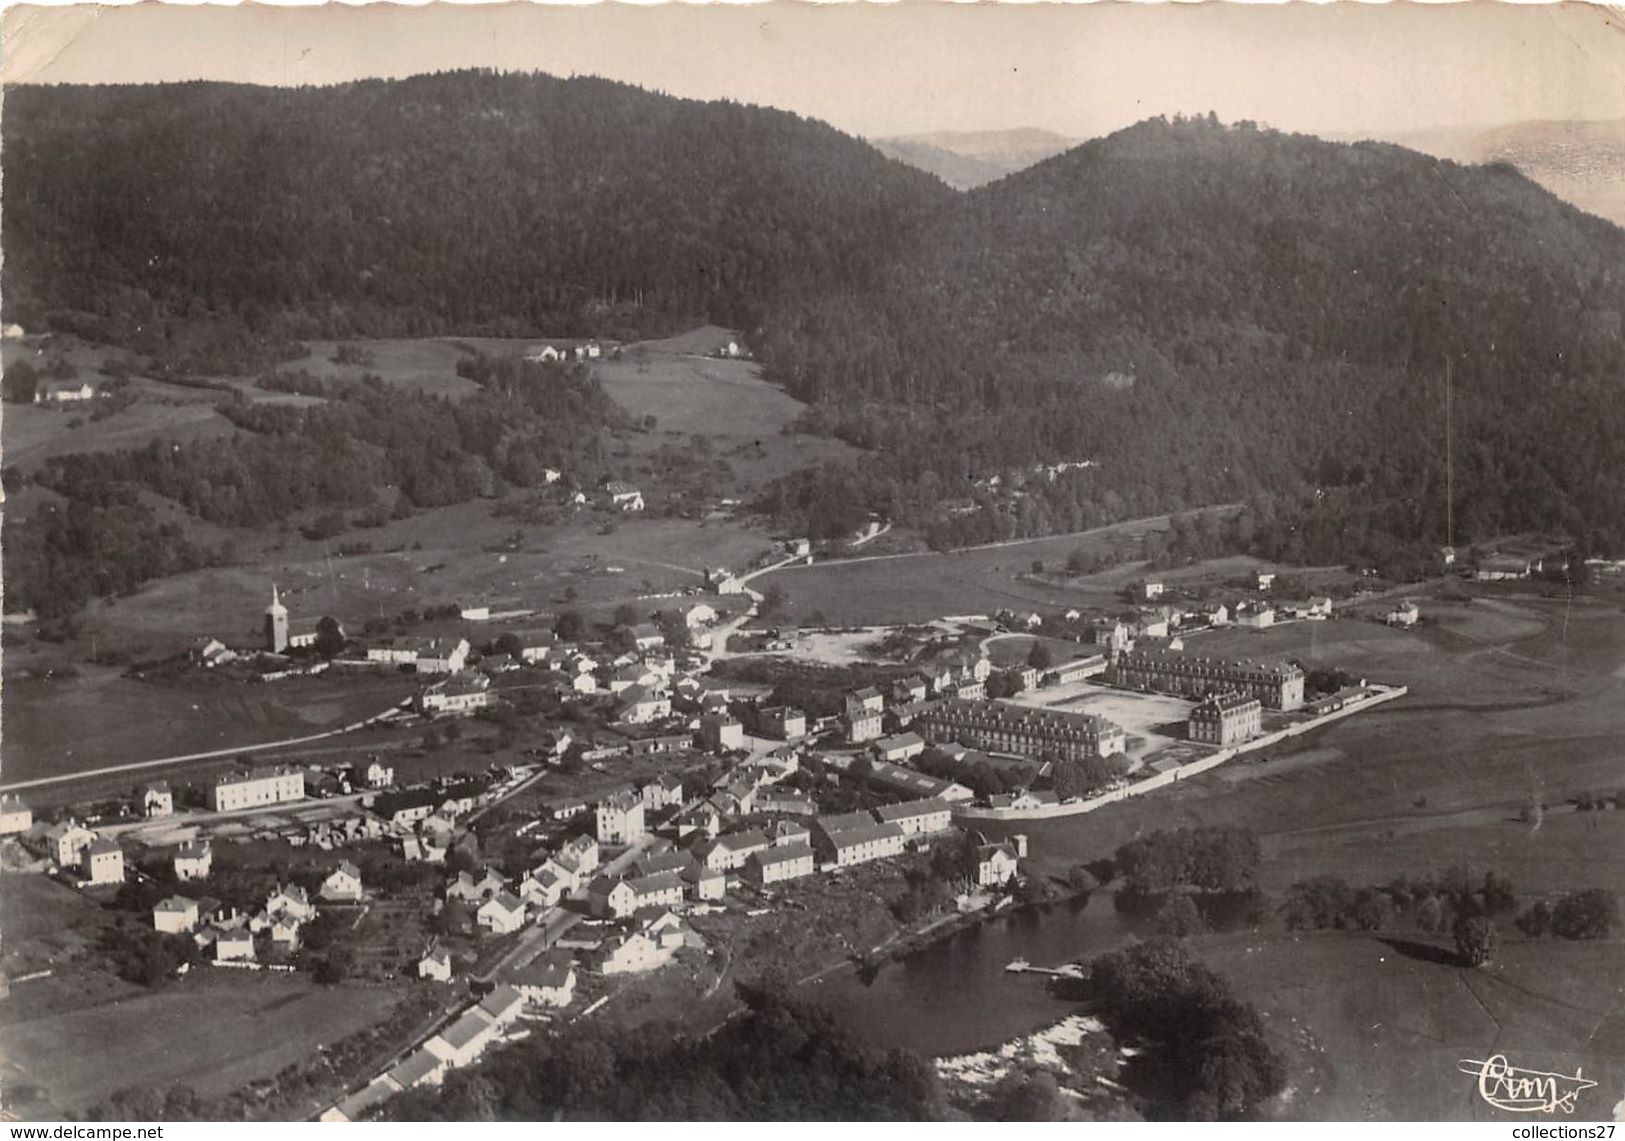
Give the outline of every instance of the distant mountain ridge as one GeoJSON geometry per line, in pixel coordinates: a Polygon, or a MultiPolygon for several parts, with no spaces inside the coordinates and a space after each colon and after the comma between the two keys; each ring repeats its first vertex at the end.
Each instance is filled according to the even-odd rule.
{"type": "MultiPolygon", "coordinates": [[[[1531,121],[1491,127],[1439,128],[1388,133],[1385,140],[1437,157],[1472,164],[1503,162],[1513,165],[1532,180],[1584,210],[1625,226],[1625,119],[1582,121],[1571,120],[1531,121]]],[[[1356,135],[1326,135],[1337,141],[1355,141],[1356,135]]]]}
{"type": "Polygon", "coordinates": [[[988,131],[942,131],[873,140],[873,145],[887,156],[933,174],[958,190],[973,189],[1031,166],[1077,145],[1078,141],[1037,127],[988,131]]]}

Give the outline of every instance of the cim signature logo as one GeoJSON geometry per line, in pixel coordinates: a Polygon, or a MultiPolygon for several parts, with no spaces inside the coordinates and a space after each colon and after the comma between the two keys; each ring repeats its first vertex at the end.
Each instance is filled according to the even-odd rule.
{"type": "Polygon", "coordinates": [[[1573,1113],[1580,1093],[1595,1086],[1596,1082],[1583,1077],[1583,1070],[1578,1067],[1573,1075],[1521,1069],[1510,1065],[1504,1055],[1496,1054],[1483,1061],[1465,1059],[1458,1062],[1458,1069],[1477,1078],[1477,1090],[1485,1102],[1502,1110],[1521,1113],[1573,1113]]]}

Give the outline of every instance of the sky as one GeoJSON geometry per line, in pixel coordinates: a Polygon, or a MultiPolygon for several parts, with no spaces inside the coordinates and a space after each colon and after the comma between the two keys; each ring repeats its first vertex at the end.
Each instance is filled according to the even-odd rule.
{"type": "Polygon", "coordinates": [[[5,14],[3,75],[7,82],[136,82],[196,78],[311,85],[466,67],[608,76],[687,98],[726,98],[790,109],[866,137],[937,131],[1037,127],[1075,138],[1089,138],[1157,114],[1216,112],[1225,121],[1251,119],[1286,130],[1381,137],[1423,128],[1482,127],[1531,119],[1625,119],[1625,9],[1586,5],[1450,4],[991,4],[916,0],[891,4],[535,4],[328,7],[11,7],[5,14]]]}

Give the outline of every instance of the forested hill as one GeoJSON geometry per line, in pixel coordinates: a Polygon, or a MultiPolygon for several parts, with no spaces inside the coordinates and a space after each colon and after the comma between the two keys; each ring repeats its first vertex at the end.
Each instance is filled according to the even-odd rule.
{"type": "MultiPolygon", "coordinates": [[[[1625,537],[1625,231],[1566,205],[1506,166],[1463,167],[1383,144],[1343,145],[1209,120],[1143,123],[965,195],[958,208],[915,234],[878,280],[782,315],[759,346],[772,374],[821,410],[818,423],[860,442],[892,447],[886,469],[844,494],[909,503],[911,487],[968,491],[966,478],[1046,460],[1096,460],[1100,466],[1007,512],[982,539],[1144,510],[1238,498],[1292,504],[1295,554],[1348,560],[1366,539],[1444,542],[1446,514],[1444,385],[1447,360],[1455,377],[1456,533],[1471,540],[1520,529],[1608,530],[1616,547],[1625,537]]],[[[805,503],[828,492],[800,487],[805,503]]]]}
{"type": "Polygon", "coordinates": [[[259,333],[282,337],[496,332],[632,336],[709,320],[749,326],[766,305],[827,288],[835,280],[865,282],[891,242],[924,213],[955,198],[942,184],[821,123],[761,107],[680,100],[600,79],[461,72],[322,88],[282,89],[213,83],[10,89],[4,97],[4,318],[30,327],[70,327],[94,338],[127,342],[138,325],[149,335],[166,319],[237,319],[259,333]]]}

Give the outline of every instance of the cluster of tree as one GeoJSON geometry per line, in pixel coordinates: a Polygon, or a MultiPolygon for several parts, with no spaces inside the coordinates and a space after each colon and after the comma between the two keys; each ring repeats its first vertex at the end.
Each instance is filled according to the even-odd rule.
{"type": "Polygon", "coordinates": [[[1378,930],[1392,926],[1402,916],[1422,931],[1433,934],[1448,932],[1464,919],[1495,916],[1511,911],[1517,904],[1511,880],[1490,870],[1479,880],[1469,868],[1457,864],[1436,877],[1413,878],[1401,876],[1384,885],[1353,888],[1343,878],[1326,874],[1291,885],[1279,911],[1289,930],[1327,929],[1378,930]]]}
{"type": "Polygon", "coordinates": [[[1119,754],[1111,756],[1092,755],[1079,759],[1055,759],[1052,765],[1051,776],[1052,787],[1061,800],[1085,797],[1109,787],[1125,775],[1130,763],[1127,757],[1119,754]]]}
{"type": "Polygon", "coordinates": [[[479,1066],[453,1071],[439,1090],[413,1090],[385,1103],[384,1115],[396,1121],[564,1120],[938,1120],[946,1108],[939,1082],[929,1062],[902,1050],[881,1051],[857,1038],[828,1012],[787,996],[788,985],[781,981],[739,986],[747,1011],[710,1034],[696,1039],[673,1027],[646,1026],[626,1031],[591,1022],[573,1024],[566,1033],[542,1033],[493,1051],[479,1066]]]}
{"type": "Polygon", "coordinates": [[[765,305],[871,278],[880,256],[918,218],[954,198],[945,186],[822,124],[768,108],[678,100],[605,80],[463,71],[398,80],[276,90],[218,83],[29,88],[5,119],[6,314],[31,328],[72,323],[104,340],[160,349],[178,326],[212,326],[273,345],[283,338],[553,332],[632,339],[713,320],[749,327],[765,305]]]}
{"type": "Polygon", "coordinates": [[[1620,907],[1618,897],[1603,889],[1587,889],[1563,895],[1555,904],[1544,900],[1536,901],[1516,919],[1519,930],[1532,937],[1540,937],[1549,934],[1568,940],[1588,940],[1608,937],[1620,924],[1620,907]]]}
{"type": "Polygon", "coordinates": [[[460,402],[393,388],[374,377],[330,389],[326,402],[307,408],[253,404],[240,397],[218,406],[245,430],[228,439],[196,441],[183,447],[157,440],[140,449],[52,456],[34,478],[69,502],[45,504],[23,521],[7,515],[5,541],[12,568],[7,610],[35,609],[42,615],[70,612],[92,597],[128,593],[145,580],[208,564],[213,557],[185,541],[174,524],[160,524],[138,495],[140,488],[176,501],[199,518],[228,527],[262,527],[308,509],[361,512],[348,522],[381,522],[383,516],[490,495],[510,486],[542,485],[545,467],[570,463],[577,471],[603,462],[601,430],[622,423],[626,417],[584,373],[564,370],[540,382],[503,390],[493,385],[460,402]],[[398,488],[391,504],[378,500],[379,488],[398,488]]]}
{"type": "Polygon", "coordinates": [[[1257,837],[1248,830],[1226,825],[1159,831],[1129,841],[1117,849],[1113,858],[1116,872],[1123,878],[1125,891],[1156,894],[1185,886],[1210,891],[1232,891],[1251,885],[1261,856],[1257,837]]]}
{"type": "Polygon", "coordinates": [[[1282,1060],[1268,1042],[1256,1009],[1234,997],[1226,980],[1193,958],[1183,945],[1173,940],[1153,940],[1099,957],[1091,963],[1086,987],[1118,1037],[1145,1041],[1151,1048],[1134,1059],[1124,1071],[1125,1082],[1149,1101],[1148,1117],[1207,1120],[1244,1118],[1284,1086],[1285,1072],[1282,1060]]]}
{"type": "Polygon", "coordinates": [[[104,929],[98,947],[119,977],[136,984],[153,988],[172,978],[182,965],[196,962],[200,957],[199,949],[190,936],[159,933],[138,919],[130,923],[121,915],[114,926],[104,929]]]}
{"type": "Polygon", "coordinates": [[[1625,309],[1625,233],[1561,203],[1507,167],[1465,168],[1381,144],[1340,145],[1245,127],[1148,121],[976,191],[909,240],[869,288],[842,289],[768,321],[757,347],[771,375],[816,407],[803,426],[883,449],[838,487],[815,471],[785,489],[788,507],[816,516],[829,500],[931,527],[934,541],[952,545],[1074,527],[1171,508],[1240,500],[1253,507],[1244,520],[1182,538],[1189,555],[1239,549],[1294,563],[1358,562],[1408,576],[1431,566],[1451,509],[1458,537],[1561,528],[1596,550],[1625,546],[1625,525],[1611,506],[1625,496],[1625,412],[1609,396],[1623,360],[1619,313],[1625,309]],[[975,477],[1029,468],[1034,460],[1085,460],[1097,465],[1050,481],[1027,480],[1020,499],[976,487],[975,477]],[[1447,502],[1443,458],[1446,362],[1453,372],[1454,503],[1447,502]],[[974,509],[944,516],[945,499],[974,509]]]}

